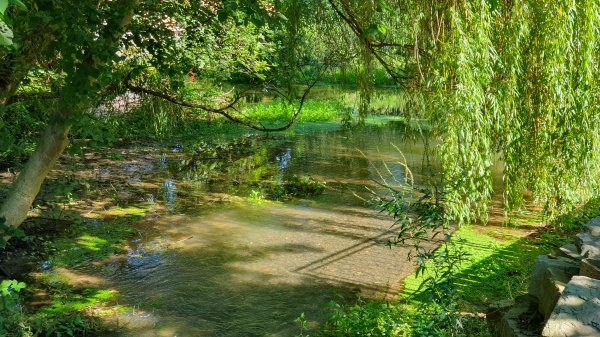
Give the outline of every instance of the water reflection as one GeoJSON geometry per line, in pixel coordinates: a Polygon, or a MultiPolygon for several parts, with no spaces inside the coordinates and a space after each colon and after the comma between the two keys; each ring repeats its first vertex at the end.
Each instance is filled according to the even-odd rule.
{"type": "Polygon", "coordinates": [[[177,144],[172,146],[171,147],[170,149],[172,153],[177,153],[181,152],[183,148],[181,144],[177,144]]]}
{"type": "Polygon", "coordinates": [[[170,179],[167,179],[163,184],[165,190],[164,194],[167,205],[170,209],[174,208],[176,199],[176,185],[174,181],[170,179]]]}
{"type": "Polygon", "coordinates": [[[162,153],[162,154],[159,161],[159,165],[161,169],[166,169],[167,167],[167,157],[166,153],[162,153]]]}
{"type": "Polygon", "coordinates": [[[285,151],[279,154],[274,158],[277,163],[279,171],[282,172],[286,171],[286,170],[290,164],[291,159],[292,157],[291,152],[291,148],[287,147],[285,151]]]}
{"type": "MultiPolygon", "coordinates": [[[[411,169],[418,173],[422,164],[423,143],[406,141],[401,128],[368,128],[363,131],[324,132],[280,139],[257,146],[240,158],[233,158],[217,177],[210,180],[193,179],[188,172],[161,169],[153,171],[154,177],[143,177],[156,188],[143,194],[157,211],[135,225],[141,237],[131,241],[124,261],[90,272],[103,275],[121,295],[120,302],[152,313],[151,317],[125,313],[124,319],[133,321],[125,336],[291,336],[298,332],[293,320],[303,311],[310,321],[322,322],[329,315],[325,304],[341,294],[352,300],[359,291],[364,296],[383,296],[396,293],[402,278],[412,272],[412,265],[405,260],[406,250],[403,246],[392,250],[385,246],[391,221],[376,210],[368,208],[358,196],[368,197],[367,187],[377,191],[382,176],[389,176],[391,181],[403,181],[407,170],[398,162],[401,157],[393,144],[397,144],[411,169]],[[311,176],[328,184],[322,196],[288,203],[270,203],[258,204],[244,201],[254,181],[276,178],[291,174],[311,176]]],[[[164,168],[172,157],[186,153],[162,154],[159,168],[164,168]]],[[[196,165],[213,165],[206,161],[199,161],[196,165]]]]}

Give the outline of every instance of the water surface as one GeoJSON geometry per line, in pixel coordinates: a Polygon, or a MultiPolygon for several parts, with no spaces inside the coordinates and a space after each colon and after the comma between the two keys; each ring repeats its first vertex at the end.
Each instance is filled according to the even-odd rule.
{"type": "Polygon", "coordinates": [[[134,225],[140,234],[129,242],[128,255],[98,264],[82,267],[77,272],[101,278],[120,293],[118,303],[132,309],[118,316],[119,324],[129,336],[292,336],[300,331],[293,320],[303,312],[313,327],[325,321],[330,310],[326,306],[329,301],[354,301],[359,294],[364,297],[391,297],[400,289],[402,279],[415,269],[406,259],[409,249],[402,247],[389,248],[385,243],[393,235],[391,218],[364,203],[369,196],[368,188],[379,192],[382,175],[391,182],[402,182],[407,174],[406,163],[418,181],[424,166],[423,143],[417,140],[407,140],[402,127],[391,125],[386,127],[373,127],[360,131],[319,132],[300,136],[291,136],[265,141],[244,161],[236,160],[223,179],[211,182],[203,181],[185,171],[169,169],[188,156],[187,150],[176,147],[164,151],[159,160],[129,166],[130,184],[143,187],[142,204],[150,209],[145,217],[134,225]],[[327,183],[325,192],[320,196],[282,202],[261,201],[247,198],[257,186],[244,182],[256,175],[274,181],[280,181],[293,174],[306,175],[327,183]],[[253,172],[261,167],[261,173],[253,172]]]}

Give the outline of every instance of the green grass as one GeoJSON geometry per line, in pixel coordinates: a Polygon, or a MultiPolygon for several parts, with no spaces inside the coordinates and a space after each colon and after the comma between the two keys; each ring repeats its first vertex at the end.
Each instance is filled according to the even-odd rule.
{"type": "Polygon", "coordinates": [[[40,309],[35,315],[39,317],[49,318],[82,312],[89,308],[95,307],[103,304],[117,297],[117,292],[109,289],[87,288],[83,288],[75,289],[69,288],[61,291],[60,295],[56,294],[53,297],[51,304],[40,309]]]}
{"type": "MultiPolygon", "coordinates": [[[[242,111],[243,114],[254,120],[258,120],[262,122],[279,123],[286,123],[292,115],[298,110],[299,103],[291,104],[281,100],[274,100],[269,102],[249,104],[242,111]]],[[[299,116],[296,122],[309,122],[332,121],[338,120],[345,110],[339,102],[335,100],[306,100],[299,116]]]]}
{"type": "MultiPolygon", "coordinates": [[[[463,250],[469,254],[467,261],[461,265],[458,275],[459,280],[457,289],[464,306],[468,309],[473,306],[482,306],[507,297],[513,298],[526,290],[526,281],[532,265],[536,257],[548,248],[541,244],[540,240],[532,238],[503,235],[504,240],[498,240],[493,236],[471,226],[464,226],[454,233],[453,240],[463,242],[463,250]]],[[[405,279],[403,297],[412,301],[424,301],[421,297],[413,295],[420,285],[424,278],[414,274],[405,279]]]]}
{"type": "Polygon", "coordinates": [[[58,238],[52,242],[50,254],[48,259],[54,267],[72,267],[84,262],[100,260],[115,254],[125,252],[124,243],[125,239],[131,237],[134,233],[129,224],[139,217],[138,215],[128,215],[108,221],[95,224],[84,224],[72,226],[70,235],[66,237],[58,238]]]}
{"type": "MultiPolygon", "coordinates": [[[[336,67],[325,73],[321,80],[322,82],[330,84],[345,85],[353,87],[356,87],[358,82],[358,77],[357,72],[355,67],[350,67],[343,71],[340,67],[336,67]]],[[[383,86],[393,86],[398,84],[395,81],[391,79],[383,68],[378,67],[373,71],[374,87],[383,86]]]]}

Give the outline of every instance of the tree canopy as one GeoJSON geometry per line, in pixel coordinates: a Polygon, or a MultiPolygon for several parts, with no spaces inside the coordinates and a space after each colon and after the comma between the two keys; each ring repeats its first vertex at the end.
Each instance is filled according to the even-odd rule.
{"type": "Polygon", "coordinates": [[[506,211],[517,210],[528,192],[543,205],[549,215],[557,214],[596,193],[598,186],[598,136],[599,100],[600,2],[596,0],[582,1],[412,1],[406,2],[378,1],[368,2],[380,12],[365,24],[358,23],[363,5],[344,0],[330,0],[330,5],[386,68],[390,76],[405,87],[413,88],[425,97],[425,108],[415,116],[430,119],[439,142],[438,153],[441,158],[445,202],[448,219],[460,222],[487,218],[487,208],[493,192],[491,169],[494,162],[499,159],[504,163],[503,191],[506,211]]]}
{"type": "MultiPolygon", "coordinates": [[[[517,209],[529,192],[553,215],[597,192],[599,99],[598,71],[600,6],[599,0],[523,1],[475,0],[453,1],[338,0],[316,1],[291,0],[265,1],[144,1],[0,0],[0,99],[2,114],[18,113],[20,102],[41,102],[45,112],[38,118],[49,125],[15,185],[15,193],[6,198],[2,212],[10,226],[19,226],[48,171],[67,145],[70,128],[102,103],[128,91],[155,96],[197,111],[221,113],[232,121],[267,130],[233,111],[239,95],[227,91],[226,84],[239,82],[280,87],[300,82],[310,87],[316,82],[315,73],[327,67],[343,70],[349,63],[356,65],[361,99],[359,125],[369,107],[375,69],[381,69],[399,89],[420,98],[424,106],[411,116],[431,120],[441,161],[447,219],[462,222],[485,218],[493,189],[491,174],[492,163],[499,158],[504,164],[504,191],[506,211],[517,209]],[[188,85],[190,76],[196,80],[193,86],[188,85]]],[[[8,126],[1,123],[3,146],[15,142],[8,126]]]]}
{"type": "Polygon", "coordinates": [[[491,167],[496,155],[504,162],[504,193],[506,210],[511,211],[522,203],[524,194],[528,191],[544,206],[550,215],[559,213],[597,192],[598,153],[599,84],[599,56],[600,2],[594,1],[525,1],[513,2],[491,1],[467,1],[434,10],[436,22],[429,18],[428,28],[421,32],[430,36],[424,49],[432,56],[425,66],[428,70],[422,81],[433,91],[428,113],[438,126],[448,203],[447,208],[453,219],[468,220],[477,217],[485,219],[492,192],[491,167]]]}

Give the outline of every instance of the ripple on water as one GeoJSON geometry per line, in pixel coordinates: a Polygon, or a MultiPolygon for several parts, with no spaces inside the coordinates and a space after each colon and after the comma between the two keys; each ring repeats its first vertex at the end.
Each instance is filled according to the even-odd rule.
{"type": "MultiPolygon", "coordinates": [[[[266,157],[276,174],[310,175],[327,183],[328,188],[323,195],[307,201],[285,203],[247,204],[239,200],[210,207],[202,198],[209,194],[225,194],[235,190],[228,184],[191,184],[175,174],[155,171],[156,190],[148,191],[145,200],[151,202],[164,201],[168,210],[159,212],[160,216],[146,218],[138,225],[141,239],[132,240],[122,261],[107,263],[103,271],[113,287],[122,295],[121,304],[136,307],[137,316],[130,312],[131,320],[140,323],[137,329],[133,323],[126,335],[141,336],[292,336],[298,332],[294,319],[303,311],[309,320],[322,322],[330,312],[324,305],[340,294],[351,300],[359,290],[366,294],[381,294],[382,290],[394,292],[401,278],[412,272],[412,266],[405,261],[406,250],[401,247],[390,250],[385,244],[391,222],[354,195],[368,196],[365,186],[376,189],[380,174],[389,172],[395,180],[402,180],[407,171],[403,165],[397,164],[401,156],[391,143],[398,144],[418,183],[420,169],[423,162],[423,145],[418,142],[403,142],[400,133],[392,129],[376,128],[362,132],[317,133],[290,139],[284,144],[267,144],[266,157]]],[[[162,169],[167,168],[167,155],[163,153],[157,166],[162,169]]]]}

